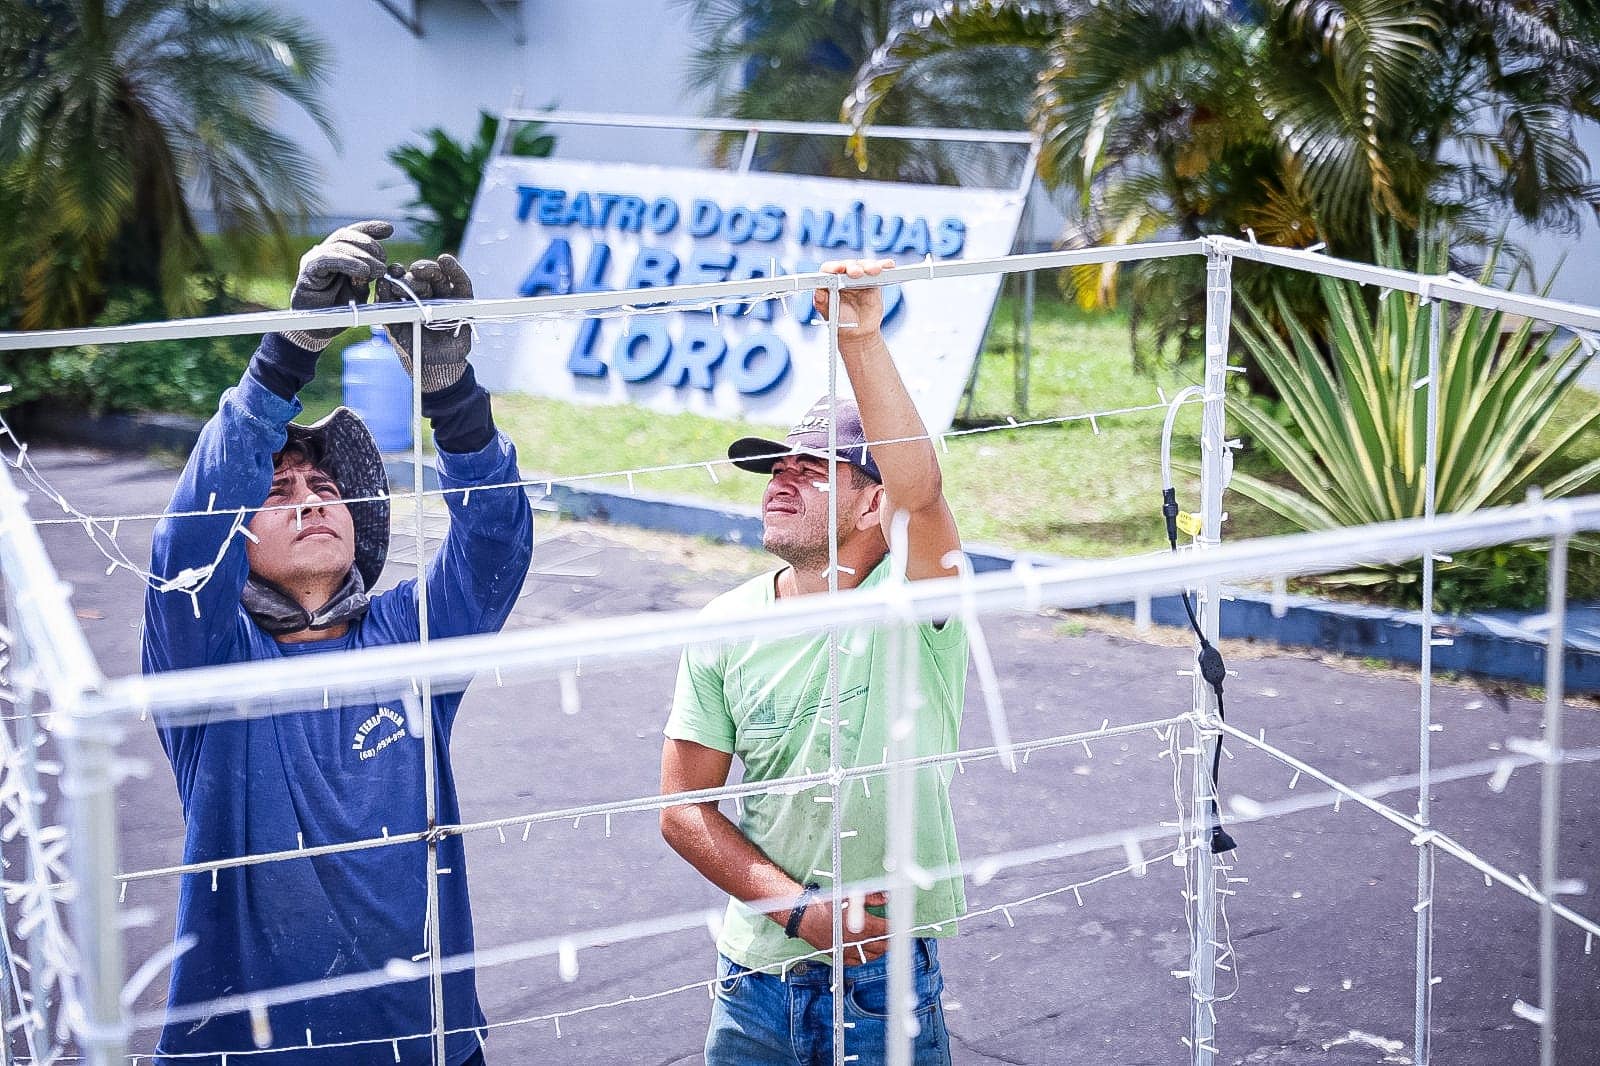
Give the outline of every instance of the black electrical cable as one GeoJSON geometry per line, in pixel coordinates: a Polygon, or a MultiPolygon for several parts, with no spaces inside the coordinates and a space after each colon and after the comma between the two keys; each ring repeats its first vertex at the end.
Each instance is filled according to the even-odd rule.
{"type": "MultiPolygon", "coordinates": [[[[1197,663],[1202,678],[1212,689],[1217,699],[1219,719],[1225,721],[1223,687],[1226,674],[1226,666],[1220,652],[1211,644],[1202,631],[1187,592],[1183,590],[1180,595],[1188,620],[1200,646],[1197,656],[1197,663]]],[[[1221,750],[1221,736],[1216,739],[1211,764],[1212,795],[1210,800],[1213,822],[1210,831],[1210,847],[1214,855],[1234,850],[1237,844],[1223,828],[1218,800],[1221,750]]],[[[1173,552],[1177,550],[1177,516],[1179,512],[1174,488],[1163,488],[1163,512],[1169,544],[1173,552]]]]}

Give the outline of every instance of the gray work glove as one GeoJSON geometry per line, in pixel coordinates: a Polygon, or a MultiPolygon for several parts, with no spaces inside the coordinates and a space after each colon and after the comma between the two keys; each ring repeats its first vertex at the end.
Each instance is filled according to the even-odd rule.
{"type": "MultiPolygon", "coordinates": [[[[383,274],[387,260],[381,241],[393,235],[394,229],[390,222],[369,220],[338,229],[304,254],[289,304],[293,310],[314,310],[367,303],[371,283],[383,274]]],[[[321,352],[345,327],[287,332],[282,335],[292,343],[311,351],[321,352]]]]}
{"type": "MultiPolygon", "coordinates": [[[[437,261],[425,259],[417,260],[406,270],[396,263],[389,264],[386,275],[377,279],[377,300],[385,303],[410,300],[412,295],[421,300],[444,299],[471,299],[473,295],[471,280],[459,262],[450,254],[442,254],[437,261]]],[[[421,388],[424,393],[434,393],[455,384],[465,372],[472,341],[471,325],[463,323],[447,328],[423,326],[421,330],[421,388]]],[[[402,366],[409,375],[415,376],[412,348],[414,336],[411,323],[396,323],[389,328],[389,335],[396,348],[402,366]]]]}

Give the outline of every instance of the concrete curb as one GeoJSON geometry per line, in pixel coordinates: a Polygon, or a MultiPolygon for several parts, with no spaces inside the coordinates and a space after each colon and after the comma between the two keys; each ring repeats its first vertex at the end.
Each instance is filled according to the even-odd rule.
{"type": "MultiPolygon", "coordinates": [[[[1230,590],[1222,608],[1221,631],[1224,638],[1270,641],[1284,646],[1326,650],[1407,665],[1420,664],[1422,633],[1420,612],[1323,600],[1299,595],[1276,597],[1245,590],[1230,590]]],[[[761,521],[755,508],[720,505],[692,499],[640,492],[622,493],[552,483],[548,493],[532,492],[531,497],[568,517],[709,538],[724,543],[758,545],[761,539],[761,521]]],[[[1535,615],[1505,614],[1437,617],[1433,658],[1437,670],[1533,684],[1544,682],[1544,647],[1535,615]]],[[[109,449],[189,451],[202,422],[177,416],[63,415],[25,421],[29,434],[109,449]]],[[[1564,669],[1566,688],[1572,692],[1600,692],[1600,605],[1570,606],[1564,669]]],[[[1042,565],[1065,561],[1053,557],[970,543],[966,549],[977,573],[1009,568],[1020,558],[1042,565]]],[[[1188,622],[1177,596],[1153,599],[1149,618],[1156,624],[1185,627],[1188,622]]],[[[385,457],[390,481],[399,492],[412,484],[412,457],[396,454],[385,457]]],[[[424,484],[432,490],[440,484],[431,457],[424,457],[424,484]]],[[[1108,614],[1135,617],[1134,603],[1103,607],[1108,614]]]]}

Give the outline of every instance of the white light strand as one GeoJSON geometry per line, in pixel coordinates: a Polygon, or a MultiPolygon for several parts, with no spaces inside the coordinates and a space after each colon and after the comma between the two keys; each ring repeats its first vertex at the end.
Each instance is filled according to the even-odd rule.
{"type": "MultiPolygon", "coordinates": [[[[441,960],[447,972],[476,968],[480,970],[555,954],[561,942],[570,941],[580,950],[628,939],[703,927],[708,917],[705,911],[697,910],[673,916],[658,917],[595,930],[581,936],[570,933],[462,955],[441,960]]],[[[1065,859],[1102,850],[1122,851],[1129,837],[1143,842],[1172,841],[1171,823],[1096,834],[1023,849],[926,871],[933,878],[993,876],[1005,869],[1065,859]]],[[[287,987],[253,997],[258,1003],[291,1002],[310,996],[341,994],[415,979],[426,970],[396,962],[382,972],[287,987]]],[[[1329,806],[1340,793],[1299,791],[1294,796],[1269,803],[1251,803],[1247,811],[1235,811],[1230,824],[1246,824],[1329,806]]],[[[1371,801],[1375,795],[1416,790],[1416,775],[1384,779],[1358,788],[1345,787],[1370,809],[1391,810],[1371,801]]],[[[243,1009],[247,997],[238,996],[182,1007],[177,1020],[243,1009]]],[[[1438,784],[1491,773],[1494,764],[1486,761],[1434,772],[1430,779],[1438,784]]],[[[1488,867],[1503,884],[1536,903],[1538,891],[1493,867],[1488,867]]],[[[168,1021],[168,1014],[155,1010],[129,1019],[134,1028],[156,1028],[168,1021]]],[[[1600,932],[1600,925],[1558,904],[1556,910],[1563,918],[1589,932],[1600,932]]],[[[1206,854],[1203,839],[1190,832],[1177,845],[1180,855],[1194,849],[1206,854]]],[[[886,879],[852,882],[845,890],[865,893],[884,889],[886,879]]],[[[1587,762],[1600,761],[1600,748],[1572,752],[1587,762]]],[[[1442,836],[1434,841],[1446,853],[1459,855],[1442,836]]],[[[1487,866],[1477,859],[1477,868],[1487,866]]]]}
{"type": "MultiPolygon", "coordinates": [[[[629,813],[656,812],[666,807],[728,799],[737,800],[756,795],[791,795],[826,786],[831,778],[827,772],[816,772],[689,792],[650,796],[527,813],[473,823],[441,824],[432,832],[438,836],[461,835],[553,822],[629,813]]],[[[429,835],[425,830],[336,843],[126,872],[116,876],[117,882],[127,883],[342,853],[419,842],[429,835]]],[[[1185,720],[1179,716],[1073,733],[1014,744],[1011,750],[1029,753],[1079,744],[1085,741],[1132,735],[1185,720]]],[[[985,761],[1000,757],[1002,751],[996,746],[917,756],[899,764],[919,768],[985,761]]],[[[887,773],[894,764],[882,762],[841,769],[841,780],[866,779],[887,773]]]]}
{"type": "MultiPolygon", "coordinates": [[[[48,1041],[46,1058],[54,1058],[71,1043],[68,1021],[77,1011],[77,952],[68,936],[62,911],[74,895],[67,855],[69,836],[65,827],[40,823],[40,793],[34,774],[59,775],[59,764],[37,760],[35,750],[24,750],[7,729],[0,729],[0,840],[19,840],[26,861],[9,863],[0,881],[0,891],[11,914],[4,927],[11,990],[20,1012],[14,1020],[23,1029],[29,1053],[38,1059],[42,1041],[48,1041]],[[27,981],[19,972],[18,944],[27,946],[27,981]],[[53,1032],[48,1031],[47,1004],[53,1004],[57,1022],[53,1032]]],[[[9,647],[3,660],[8,683],[13,666],[9,647]]]]}
{"type": "MultiPolygon", "coordinates": [[[[425,490],[421,496],[443,498],[455,495],[509,488],[536,489],[544,496],[550,496],[555,485],[572,486],[589,482],[624,480],[630,475],[639,476],[734,465],[733,459],[722,456],[670,463],[555,476],[547,475],[526,479],[475,485],[469,488],[444,488],[425,490]]],[[[8,461],[73,517],[30,519],[31,524],[41,527],[89,522],[95,524],[214,517],[217,512],[203,509],[165,512],[140,512],[112,515],[89,515],[78,511],[53,489],[34,480],[28,469],[7,457],[8,461]]],[[[1091,413],[1074,414],[947,431],[943,437],[962,437],[1015,430],[1056,426],[1088,420],[1091,413]]],[[[1093,412],[1095,418],[1114,418],[1165,409],[1164,404],[1145,404],[1093,412]]],[[[415,492],[386,493],[344,498],[346,504],[381,501],[403,502],[414,498],[415,492]]],[[[886,438],[865,442],[868,448],[900,443],[934,440],[931,434],[886,438]]],[[[298,509],[299,504],[281,504],[251,509],[252,513],[298,509]]],[[[773,458],[789,454],[785,451],[765,455],[751,455],[748,459],[773,458]]]]}

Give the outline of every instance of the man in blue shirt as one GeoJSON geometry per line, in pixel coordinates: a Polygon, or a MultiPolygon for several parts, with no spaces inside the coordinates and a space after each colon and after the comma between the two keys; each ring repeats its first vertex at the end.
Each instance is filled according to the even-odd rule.
{"type": "MultiPolygon", "coordinates": [[[[147,592],[142,660],[145,673],[247,661],[282,660],[286,672],[317,669],[300,656],[419,640],[417,581],[374,594],[387,549],[390,518],[381,458],[365,426],[346,408],[307,428],[290,423],[334,329],[266,335],[238,386],[227,391],[200,436],[154,539],[152,571],[174,588],[147,592]]],[[[185,863],[426,831],[424,748],[399,699],[376,701],[334,691],[325,706],[252,719],[156,723],[176,777],[186,823],[185,863]]],[[[380,973],[391,960],[426,957],[428,924],[426,844],[416,842],[185,875],[180,888],[176,935],[195,941],[173,964],[168,1003],[174,1008],[306,982],[380,973]]],[[[498,631],[516,602],[532,556],[532,513],[524,493],[519,480],[514,447],[493,425],[489,398],[467,363],[471,331],[425,329],[416,354],[407,328],[393,336],[406,371],[422,375],[423,409],[434,430],[441,485],[449,492],[450,531],[426,573],[430,637],[498,631]]],[[[424,978],[276,1006],[266,1014],[275,1064],[432,1063],[430,987],[424,978]]],[[[470,298],[470,280],[455,259],[388,265],[381,242],[393,233],[388,222],[365,222],[337,231],[303,257],[290,306],[306,310],[365,302],[374,281],[380,298],[470,298]]],[[[158,1046],[158,1062],[221,1064],[224,1054],[254,1050],[263,1033],[246,1012],[167,1024],[158,1046]]],[[[458,834],[438,842],[440,950],[445,959],[474,950],[464,850],[458,834]]],[[[470,968],[444,976],[447,1066],[481,1063],[481,1013],[470,968]]],[[[432,698],[437,823],[461,820],[448,752],[460,691],[432,698]]]]}

